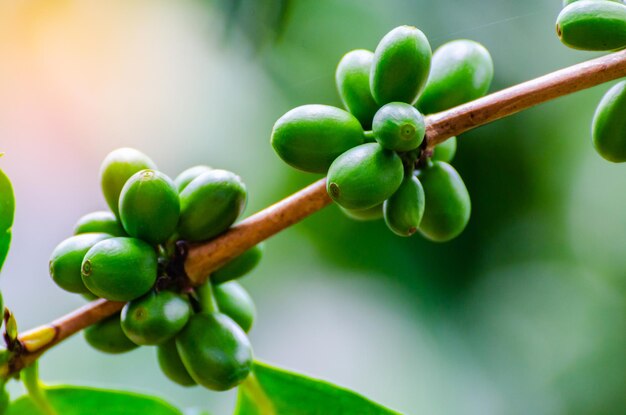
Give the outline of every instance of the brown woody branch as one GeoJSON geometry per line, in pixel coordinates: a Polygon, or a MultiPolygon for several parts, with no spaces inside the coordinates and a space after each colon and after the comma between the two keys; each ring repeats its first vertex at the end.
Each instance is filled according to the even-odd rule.
{"type": "MultiPolygon", "coordinates": [[[[449,110],[427,117],[426,138],[430,149],[449,138],[548,101],[626,76],[626,54],[625,50],[566,68],[492,94],[449,110]]],[[[185,270],[192,284],[199,285],[206,281],[210,273],[250,248],[330,204],[331,200],[325,190],[325,179],[320,179],[311,185],[242,221],[220,236],[208,242],[190,246],[185,263],[185,270]]],[[[123,303],[98,300],[51,323],[22,334],[19,338],[24,347],[22,352],[9,368],[5,367],[0,370],[0,375],[14,372],[32,363],[44,352],[73,334],[117,312],[123,307],[123,303]]]]}

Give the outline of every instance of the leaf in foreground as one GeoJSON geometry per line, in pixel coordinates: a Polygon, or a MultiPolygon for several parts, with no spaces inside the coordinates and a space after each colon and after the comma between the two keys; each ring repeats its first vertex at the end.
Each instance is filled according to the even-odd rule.
{"type": "MultiPolygon", "coordinates": [[[[89,414],[108,415],[135,415],[139,414],[162,415],[183,415],[180,411],[166,402],[158,398],[150,396],[133,393],[83,387],[59,386],[46,389],[46,396],[58,415],[85,415],[89,414]]],[[[28,396],[23,396],[12,403],[6,415],[43,415],[28,396]]]]}
{"type": "Polygon", "coordinates": [[[351,414],[368,415],[400,415],[399,413],[384,407],[354,392],[327,382],[307,377],[303,375],[290,372],[256,361],[254,368],[254,373],[239,389],[239,394],[236,415],[343,415],[351,414]]]}
{"type": "Polygon", "coordinates": [[[2,170],[0,170],[0,270],[1,270],[9,249],[11,238],[11,229],[13,222],[15,205],[13,189],[10,180],[2,170]]]}

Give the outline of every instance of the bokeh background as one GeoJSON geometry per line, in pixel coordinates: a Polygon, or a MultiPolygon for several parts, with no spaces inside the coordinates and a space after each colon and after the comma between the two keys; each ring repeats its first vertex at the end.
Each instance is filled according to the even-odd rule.
{"type": "MultiPolygon", "coordinates": [[[[445,245],[395,237],[380,223],[352,223],[333,206],[268,241],[265,260],[243,283],[257,300],[258,320],[251,336],[257,357],[347,386],[407,414],[625,414],[626,405],[626,167],[605,162],[591,149],[589,128],[594,108],[609,84],[549,103],[461,136],[455,165],[464,178],[474,203],[469,228],[456,240],[445,245]]],[[[340,104],[334,85],[334,69],[342,54],[354,48],[372,49],[388,30],[402,24],[416,25],[426,33],[434,48],[451,39],[468,38],[482,42],[493,54],[496,72],[493,91],[595,56],[566,49],[553,33],[561,0],[316,0],[177,0],[8,0],[0,3],[0,150],[7,152],[0,165],[13,179],[18,203],[13,245],[0,285],[23,330],[41,324],[80,306],[84,301],[57,288],[47,274],[48,257],[55,245],[70,234],[75,220],[82,214],[106,207],[98,186],[99,163],[110,150],[129,145],[147,153],[171,177],[190,165],[204,163],[238,172],[248,184],[250,198],[247,213],[254,212],[318,178],[289,169],[271,152],[269,137],[274,120],[292,107],[308,103],[340,104]]],[[[158,394],[179,406],[205,408],[216,414],[227,414],[233,407],[235,394],[177,387],[159,373],[153,348],[144,348],[119,357],[91,351],[79,334],[44,357],[41,377],[49,383],[76,383],[123,388],[158,394]]]]}

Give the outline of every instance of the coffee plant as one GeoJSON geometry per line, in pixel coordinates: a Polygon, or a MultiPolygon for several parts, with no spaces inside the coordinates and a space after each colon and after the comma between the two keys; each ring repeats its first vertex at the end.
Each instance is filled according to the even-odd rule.
{"type": "MultiPolygon", "coordinates": [[[[263,241],[333,202],[350,218],[360,221],[383,220],[391,232],[407,238],[417,233],[434,242],[447,242],[462,233],[470,218],[471,199],[463,181],[452,165],[458,134],[556,98],[626,76],[626,52],[616,52],[486,96],[495,72],[490,54],[480,43],[464,39],[446,43],[433,52],[426,34],[413,26],[399,26],[383,36],[373,50],[356,49],[345,54],[338,64],[334,80],[345,109],[324,105],[305,105],[292,109],[277,120],[271,133],[271,145],[281,160],[301,171],[327,175],[319,181],[270,207],[238,222],[248,199],[245,183],[235,173],[206,165],[193,166],[171,179],[146,155],[136,149],[121,148],[108,154],[100,169],[101,189],[109,209],[85,214],[51,253],[48,272],[58,287],[91,301],[86,306],[53,322],[22,333],[10,308],[4,308],[4,347],[0,352],[0,414],[136,414],[175,415],[183,412],[158,398],[119,391],[73,386],[47,386],[39,380],[37,362],[44,352],[81,330],[88,344],[103,353],[121,354],[142,346],[156,346],[155,362],[170,381],[185,387],[201,387],[218,392],[238,388],[237,415],[328,414],[393,414],[397,413],[342,387],[277,368],[257,360],[247,335],[254,323],[256,311],[251,295],[235,280],[253,271],[263,256],[263,241]],[[29,393],[12,401],[6,393],[5,383],[20,379],[29,393]]],[[[565,0],[556,25],[556,33],[566,47],[593,51],[613,51],[626,47],[626,6],[619,0],[565,0]]],[[[626,80],[612,87],[597,107],[592,126],[592,143],[600,155],[611,162],[626,162],[626,80]]],[[[15,204],[11,181],[0,169],[0,270],[9,251],[15,204]]]]}

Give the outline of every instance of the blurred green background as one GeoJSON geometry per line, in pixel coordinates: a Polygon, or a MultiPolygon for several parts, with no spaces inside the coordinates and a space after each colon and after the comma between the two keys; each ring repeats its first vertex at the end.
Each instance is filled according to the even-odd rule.
{"type": "MultiPolygon", "coordinates": [[[[407,414],[625,414],[626,405],[626,167],[605,162],[592,150],[589,129],[594,107],[609,84],[546,104],[461,136],[455,166],[463,176],[474,202],[469,228],[457,240],[443,245],[392,236],[382,223],[352,223],[333,206],[268,241],[262,266],[242,281],[256,299],[259,316],[251,337],[258,358],[342,384],[407,414]]],[[[553,31],[561,0],[385,0],[240,0],[139,0],[131,2],[116,0],[11,0],[0,3],[0,150],[7,152],[0,165],[14,181],[18,205],[13,244],[0,285],[23,330],[40,324],[82,305],[82,300],[58,289],[47,275],[50,251],[69,234],[78,216],[106,206],[98,188],[98,164],[109,151],[119,146],[135,146],[150,155],[164,172],[172,176],[190,165],[203,163],[237,172],[249,186],[248,214],[260,209],[318,178],[289,169],[273,154],[268,141],[274,120],[292,107],[307,103],[340,104],[334,85],[334,68],[343,54],[354,48],[373,49],[384,33],[401,24],[416,25],[426,33],[434,48],[457,37],[481,41],[492,52],[496,73],[493,91],[595,56],[570,50],[560,44],[553,31]]],[[[160,374],[153,349],[146,347],[122,356],[108,356],[89,349],[80,334],[47,354],[41,365],[42,378],[51,383],[77,383],[124,388],[158,394],[180,406],[209,408],[214,414],[228,414],[235,394],[177,387],[160,374]]]]}

